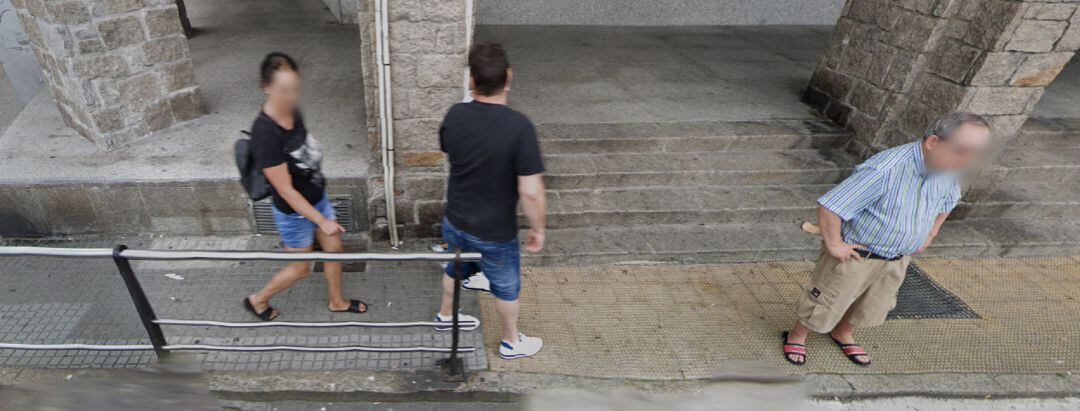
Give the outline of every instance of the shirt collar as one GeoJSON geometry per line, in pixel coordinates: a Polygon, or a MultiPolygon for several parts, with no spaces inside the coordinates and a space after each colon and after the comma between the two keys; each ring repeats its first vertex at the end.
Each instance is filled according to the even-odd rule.
{"type": "Polygon", "coordinates": [[[916,171],[920,176],[927,177],[931,175],[926,165],[923,151],[921,141],[916,142],[912,143],[913,156],[914,164],[915,162],[916,171]]]}

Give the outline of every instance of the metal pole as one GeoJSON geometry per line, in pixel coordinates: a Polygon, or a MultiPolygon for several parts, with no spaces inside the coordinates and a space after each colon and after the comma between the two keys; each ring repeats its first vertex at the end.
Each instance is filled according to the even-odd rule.
{"type": "Polygon", "coordinates": [[[462,273],[461,268],[461,250],[455,247],[454,272],[454,282],[452,311],[452,341],[450,353],[450,357],[446,359],[442,362],[444,373],[447,381],[464,381],[464,363],[463,359],[458,357],[459,345],[459,335],[460,331],[459,316],[462,273]]]}
{"type": "Polygon", "coordinates": [[[113,251],[113,258],[116,265],[133,301],[142,323],[148,334],[151,343],[159,358],[169,352],[164,348],[167,345],[165,337],[161,328],[156,322],[157,318],[128,260],[120,255],[127,247],[124,245],[117,245],[113,251]]]}

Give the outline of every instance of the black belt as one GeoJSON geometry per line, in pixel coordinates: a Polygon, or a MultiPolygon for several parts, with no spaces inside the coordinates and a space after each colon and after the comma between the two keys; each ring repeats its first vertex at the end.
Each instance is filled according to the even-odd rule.
{"type": "Polygon", "coordinates": [[[901,255],[897,256],[891,258],[879,255],[872,252],[868,250],[860,249],[855,250],[861,257],[866,258],[888,261],[896,261],[901,259],[905,256],[901,255]]]}

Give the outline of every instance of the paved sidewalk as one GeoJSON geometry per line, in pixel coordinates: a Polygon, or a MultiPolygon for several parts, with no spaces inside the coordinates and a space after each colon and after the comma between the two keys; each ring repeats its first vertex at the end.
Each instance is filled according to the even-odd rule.
{"type": "MultiPolygon", "coordinates": [[[[983,385],[994,384],[994,374],[1041,374],[1055,377],[1043,383],[1070,385],[1063,377],[1080,372],[1080,359],[1072,348],[1080,338],[1080,258],[1045,258],[956,260],[944,259],[916,259],[916,264],[938,285],[961,299],[979,318],[921,318],[915,314],[857,333],[857,339],[869,350],[875,365],[864,369],[851,364],[825,336],[810,338],[808,364],[802,368],[788,365],[780,354],[780,334],[794,322],[793,304],[807,278],[812,262],[686,266],[678,265],[527,268],[524,277],[522,316],[522,331],[545,339],[545,349],[535,358],[510,362],[491,361],[492,370],[572,375],[605,378],[668,379],[706,378],[738,361],[754,361],[792,373],[873,374],[960,373],[977,375],[983,385]]],[[[495,346],[498,336],[491,299],[481,297],[488,348],[495,346]]],[[[895,379],[859,379],[859,385],[887,388],[895,379]]],[[[950,377],[938,379],[944,390],[950,385],[950,377]]],[[[923,307],[903,307],[910,302],[901,300],[897,311],[923,307]]],[[[840,381],[840,388],[850,388],[851,381],[840,381]]]]}
{"type": "MultiPolygon", "coordinates": [[[[147,344],[146,335],[113,262],[107,259],[89,260],[30,257],[0,257],[0,343],[30,343],[147,344]]],[[[429,321],[436,311],[441,293],[438,268],[432,263],[371,263],[366,273],[346,273],[345,288],[347,296],[368,301],[372,311],[363,315],[330,313],[326,307],[326,284],[318,272],[273,300],[272,304],[281,311],[280,321],[374,321],[378,322],[429,321]]],[[[271,262],[145,262],[134,262],[134,268],[159,318],[234,321],[254,321],[242,307],[242,299],[262,286],[280,264],[271,262]]],[[[164,327],[169,343],[196,343],[230,345],[352,345],[397,347],[417,345],[450,347],[450,335],[427,328],[379,329],[351,328],[313,329],[281,328],[251,329],[230,329],[206,327],[164,327]]],[[[446,356],[438,353],[216,353],[198,354],[206,370],[256,371],[283,370],[347,370],[402,371],[435,369],[435,361],[446,356]]],[[[263,250],[276,248],[276,237],[245,237],[153,238],[149,237],[27,241],[1,240],[2,245],[36,245],[56,247],[109,247],[122,242],[133,248],[174,249],[263,250]]],[[[0,367],[117,368],[145,366],[154,360],[153,352],[32,351],[0,350],[0,367]]],[[[478,352],[464,355],[470,369],[488,368],[479,331],[462,333],[462,346],[478,346],[478,352]]],[[[475,298],[468,292],[463,297],[465,312],[477,313],[475,298]]]]}

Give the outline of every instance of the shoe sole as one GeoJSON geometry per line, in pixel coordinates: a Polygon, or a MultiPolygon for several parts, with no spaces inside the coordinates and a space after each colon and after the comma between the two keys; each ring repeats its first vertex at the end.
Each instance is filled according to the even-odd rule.
{"type": "MultiPolygon", "coordinates": [[[[475,330],[479,328],[479,325],[472,325],[468,326],[461,326],[459,329],[462,331],[470,331],[475,330]]],[[[451,331],[453,327],[439,327],[437,326],[433,328],[437,331],[451,331]]]]}
{"type": "Polygon", "coordinates": [[[521,354],[510,356],[505,355],[501,353],[500,352],[500,357],[505,360],[511,360],[525,358],[530,357],[535,355],[537,353],[531,354],[521,354]]]}
{"type": "Polygon", "coordinates": [[[490,289],[478,288],[469,287],[462,285],[462,288],[467,290],[474,291],[478,292],[491,293],[490,289]]]}

